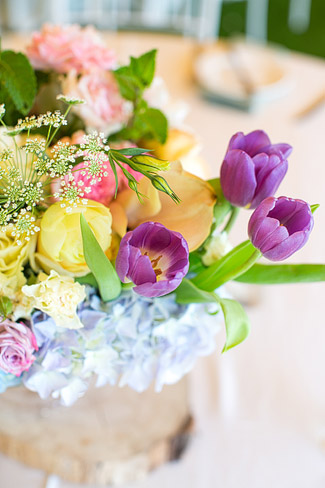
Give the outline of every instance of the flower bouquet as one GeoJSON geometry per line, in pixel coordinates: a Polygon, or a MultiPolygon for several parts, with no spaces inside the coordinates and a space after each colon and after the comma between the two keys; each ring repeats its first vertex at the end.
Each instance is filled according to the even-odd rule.
{"type": "Polygon", "coordinates": [[[276,262],[288,258],[305,244],[313,226],[313,213],[317,207],[300,200],[274,195],[286,173],[292,147],[287,144],[272,144],[266,132],[257,130],[245,135],[239,131],[231,138],[222,164],[220,177],[206,181],[185,171],[180,162],[164,159],[161,155],[181,153],[180,148],[188,145],[190,138],[183,132],[173,132],[171,121],[159,108],[152,106],[145,96],[154,80],[155,50],[131,59],[129,65],[118,67],[114,54],[103,45],[92,30],[77,27],[63,28],[46,26],[41,33],[35,34],[27,51],[32,67],[23,53],[1,52],[1,103],[0,176],[1,182],[0,209],[0,391],[19,384],[43,398],[55,397],[65,405],[71,405],[85,393],[93,376],[97,386],[110,385],[128,386],[139,392],[147,390],[153,382],[158,392],[166,384],[178,382],[192,367],[199,356],[210,354],[215,348],[215,335],[223,322],[226,330],[225,351],[241,343],[249,333],[249,320],[241,304],[227,295],[223,285],[232,280],[248,283],[265,284],[324,280],[325,265],[256,264],[262,256],[276,262]],[[242,206],[249,215],[247,240],[232,248],[227,237],[242,206]],[[54,111],[47,111],[46,103],[55,104],[54,111]],[[24,80],[18,77],[19,70],[24,72],[24,80]]]}

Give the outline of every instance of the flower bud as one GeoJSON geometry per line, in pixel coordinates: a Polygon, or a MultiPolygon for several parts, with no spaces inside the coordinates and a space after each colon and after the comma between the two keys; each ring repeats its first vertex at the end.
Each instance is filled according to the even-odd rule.
{"type": "Polygon", "coordinates": [[[227,200],[231,202],[234,206],[256,208],[263,199],[273,195],[277,190],[287,171],[288,167],[287,159],[292,149],[290,145],[286,144],[271,144],[270,140],[266,134],[262,131],[253,131],[245,136],[243,133],[237,133],[231,139],[221,169],[220,180],[223,192],[227,200]]]}
{"type": "Polygon", "coordinates": [[[307,241],[310,233],[313,227],[313,216],[309,204],[301,200],[297,200],[286,197],[269,197],[262,201],[253,213],[248,224],[248,231],[249,237],[253,245],[262,252],[265,257],[273,261],[280,261],[286,259],[301,248],[307,241]]]}

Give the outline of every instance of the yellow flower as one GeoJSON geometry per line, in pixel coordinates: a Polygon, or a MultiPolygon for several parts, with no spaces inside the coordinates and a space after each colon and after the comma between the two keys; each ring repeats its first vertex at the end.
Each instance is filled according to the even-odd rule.
{"type": "Polygon", "coordinates": [[[70,211],[67,211],[68,202],[64,208],[62,202],[58,202],[48,208],[41,219],[38,241],[38,251],[35,255],[35,259],[42,269],[49,273],[53,269],[62,275],[75,276],[83,276],[90,272],[85,260],[83,250],[83,246],[80,225],[80,214],[83,213],[97,240],[104,252],[108,254],[111,242],[112,222],[112,217],[109,209],[100,203],[89,199],[87,204],[78,203],[75,207],[71,205],[70,211]]]}
{"type": "Polygon", "coordinates": [[[139,183],[139,191],[146,196],[143,203],[139,203],[136,194],[131,190],[122,191],[118,196],[117,201],[124,208],[128,218],[129,227],[133,228],[145,221],[153,221],[161,223],[169,229],[180,232],[187,241],[189,246],[190,251],[197,249],[205,240],[209,235],[213,219],[213,210],[216,200],[216,196],[212,187],[205,181],[183,170],[182,165],[178,162],[173,162],[169,171],[160,173],[165,179],[181,200],[178,205],[166,194],[155,190],[148,179],[144,178],[139,183]]]}
{"type": "Polygon", "coordinates": [[[23,266],[27,261],[32,253],[34,252],[36,244],[36,236],[34,236],[28,241],[23,238],[18,239],[12,235],[13,228],[9,226],[1,231],[0,232],[0,294],[8,296],[8,289],[13,292],[23,285],[25,282],[25,278],[23,274],[23,266]]]}
{"type": "Polygon", "coordinates": [[[42,311],[52,317],[57,326],[73,329],[81,328],[83,326],[76,312],[78,304],[85,299],[86,294],[83,286],[76,282],[70,277],[60,275],[52,270],[49,276],[43,273],[38,276],[40,282],[37,284],[28,286],[28,285],[23,286],[22,291],[26,297],[32,297],[34,307],[42,311]]]}

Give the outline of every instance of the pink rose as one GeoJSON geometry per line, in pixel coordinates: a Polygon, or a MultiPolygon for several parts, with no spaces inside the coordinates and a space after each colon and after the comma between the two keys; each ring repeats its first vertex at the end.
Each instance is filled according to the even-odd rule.
{"type": "MultiPolygon", "coordinates": [[[[103,154],[104,157],[102,161],[103,169],[107,176],[104,176],[94,184],[90,185],[90,179],[87,173],[87,162],[80,163],[75,166],[72,174],[75,183],[84,190],[84,198],[94,200],[108,206],[115,194],[115,177],[106,155],[103,154]]],[[[116,168],[118,179],[118,191],[125,190],[128,186],[128,181],[121,168],[116,166],[116,168]]],[[[123,141],[123,142],[111,144],[114,149],[119,149],[132,147],[136,147],[136,145],[127,141],[123,141]]],[[[71,143],[78,144],[82,143],[82,132],[78,130],[78,133],[73,134],[71,140],[70,138],[71,143]]],[[[142,174],[131,169],[127,164],[122,164],[135,178],[138,182],[142,178],[142,174]]],[[[53,194],[59,191],[60,185],[60,180],[54,180],[51,184],[51,189],[53,194]]],[[[60,141],[69,142],[68,138],[65,138],[60,141]]],[[[68,185],[69,179],[66,175],[65,181],[68,185]]]]}
{"type": "Polygon", "coordinates": [[[88,131],[95,130],[102,132],[106,135],[119,131],[127,122],[132,113],[132,104],[121,97],[116,81],[112,73],[108,72],[95,72],[83,75],[78,77],[76,71],[72,71],[62,81],[62,90],[64,95],[82,99],[87,103],[73,106],[73,109],[78,116],[84,121],[88,131]]]}
{"type": "Polygon", "coordinates": [[[27,54],[34,68],[40,70],[53,70],[58,73],[67,73],[71,70],[75,70],[78,73],[99,69],[107,70],[115,68],[117,64],[115,53],[104,45],[95,29],[89,26],[83,28],[77,25],[64,26],[45,24],[40,32],[34,32],[31,43],[26,49],[27,54]]]}
{"type": "Polygon", "coordinates": [[[31,329],[22,323],[16,323],[12,322],[8,319],[7,319],[0,323],[0,367],[4,372],[13,374],[19,376],[25,371],[29,369],[35,359],[33,352],[38,350],[36,339],[31,329]]]}

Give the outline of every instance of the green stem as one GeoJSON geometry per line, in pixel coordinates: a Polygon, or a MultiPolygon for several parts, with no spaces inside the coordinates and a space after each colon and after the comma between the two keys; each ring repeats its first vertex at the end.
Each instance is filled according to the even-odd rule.
{"type": "Polygon", "coordinates": [[[231,230],[237,219],[240,209],[239,207],[233,207],[232,211],[231,212],[230,217],[228,221],[223,230],[223,232],[229,233],[231,230]]]}

